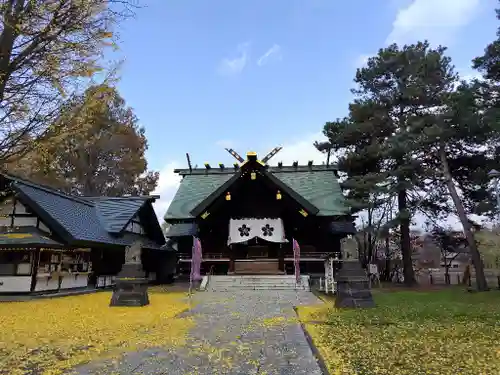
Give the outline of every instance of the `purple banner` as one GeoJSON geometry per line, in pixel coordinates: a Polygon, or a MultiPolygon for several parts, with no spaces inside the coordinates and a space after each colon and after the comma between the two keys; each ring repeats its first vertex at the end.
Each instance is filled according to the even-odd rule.
{"type": "Polygon", "coordinates": [[[294,264],[296,281],[299,285],[300,281],[300,247],[298,243],[295,239],[292,240],[293,244],[294,264]]]}
{"type": "Polygon", "coordinates": [[[200,273],[202,258],[202,249],[200,240],[197,237],[193,236],[192,258],[191,265],[190,281],[199,281],[202,279],[200,273]]]}

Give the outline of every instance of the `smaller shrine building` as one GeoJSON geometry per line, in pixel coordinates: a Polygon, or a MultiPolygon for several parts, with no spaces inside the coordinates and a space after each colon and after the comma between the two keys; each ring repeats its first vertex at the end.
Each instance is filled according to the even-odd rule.
{"type": "Polygon", "coordinates": [[[164,247],[165,239],[152,205],[159,196],[121,197],[77,197],[7,174],[0,174],[0,293],[43,293],[85,288],[99,288],[113,285],[115,276],[120,270],[124,261],[125,247],[139,240],[144,248],[142,261],[150,279],[161,281],[172,279],[175,266],[175,254],[164,247]]]}
{"type": "Polygon", "coordinates": [[[179,260],[178,273],[189,274],[193,236],[197,236],[201,242],[203,251],[202,274],[294,274],[293,239],[300,245],[300,267],[303,274],[325,274],[324,261],[328,254],[340,252],[340,241],[355,230],[352,217],[338,181],[337,167],[330,165],[316,165],[311,161],[306,165],[300,165],[296,162],[286,166],[279,162],[277,166],[269,166],[268,161],[282,148],[276,148],[260,160],[255,152],[248,152],[245,160],[233,150],[227,150],[238,162],[231,166],[221,164],[213,167],[207,163],[203,168],[191,168],[174,170],[183,178],[164,219],[170,224],[166,235],[173,247],[177,249],[179,260]]]}

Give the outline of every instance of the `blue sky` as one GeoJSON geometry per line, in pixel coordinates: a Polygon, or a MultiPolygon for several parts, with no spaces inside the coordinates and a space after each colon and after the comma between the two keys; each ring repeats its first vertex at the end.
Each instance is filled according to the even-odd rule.
{"type": "Polygon", "coordinates": [[[355,70],[371,55],[390,42],[409,43],[427,38],[433,45],[446,44],[458,71],[466,77],[474,76],[469,63],[494,38],[497,25],[493,10],[497,4],[497,0],[346,0],[142,0],[144,8],[138,10],[136,19],[128,21],[119,30],[121,41],[119,54],[125,58],[119,89],[129,105],[133,107],[147,133],[150,146],[148,158],[150,168],[161,171],[160,183],[156,192],[163,196],[156,210],[162,216],[177,187],[178,179],[172,173],[172,168],[186,166],[185,153],[189,152],[194,164],[202,165],[205,161],[230,164],[234,160],[222,149],[230,145],[243,155],[250,150],[266,153],[279,144],[285,148],[273,160],[290,163],[294,160],[305,162],[311,158],[320,164],[324,159],[311,146],[312,141],[319,138],[324,122],[346,115],[355,70]]]}

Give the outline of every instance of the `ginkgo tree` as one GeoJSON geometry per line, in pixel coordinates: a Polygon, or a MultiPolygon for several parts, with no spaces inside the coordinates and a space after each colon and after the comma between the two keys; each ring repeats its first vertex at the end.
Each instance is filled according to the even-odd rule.
{"type": "MultiPolygon", "coordinates": [[[[51,1],[33,0],[0,0],[0,163],[4,163],[20,156],[37,145],[38,140],[54,135],[50,128],[66,100],[76,93],[92,77],[97,73],[102,74],[108,67],[104,57],[105,50],[116,46],[117,38],[112,34],[118,23],[133,15],[134,5],[126,0],[58,0],[51,1]]],[[[86,110],[98,100],[97,96],[84,105],[86,110]]]]}
{"type": "Polygon", "coordinates": [[[56,132],[49,141],[40,141],[36,149],[27,153],[20,161],[7,164],[7,169],[13,173],[31,180],[72,194],[93,196],[98,195],[118,196],[126,194],[137,195],[149,194],[155,189],[159,176],[159,172],[149,171],[145,153],[148,147],[145,131],[132,109],[128,107],[116,88],[103,85],[91,86],[82,95],[75,97],[71,104],[63,108],[54,126],[56,132]],[[100,99],[92,105],[92,110],[80,111],[86,102],[91,102],[97,95],[100,99]]]}

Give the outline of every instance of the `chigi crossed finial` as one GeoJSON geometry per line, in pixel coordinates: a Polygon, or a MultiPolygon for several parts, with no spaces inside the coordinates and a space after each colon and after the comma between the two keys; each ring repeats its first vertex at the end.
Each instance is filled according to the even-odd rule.
{"type": "MultiPolygon", "coordinates": [[[[262,163],[265,164],[273,157],[283,148],[281,147],[276,147],[268,153],[262,160],[262,163]]],[[[246,162],[245,161],[237,152],[230,148],[225,148],[225,150],[231,154],[238,162],[242,163],[246,162]]]]}

